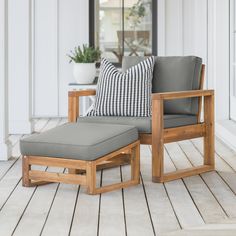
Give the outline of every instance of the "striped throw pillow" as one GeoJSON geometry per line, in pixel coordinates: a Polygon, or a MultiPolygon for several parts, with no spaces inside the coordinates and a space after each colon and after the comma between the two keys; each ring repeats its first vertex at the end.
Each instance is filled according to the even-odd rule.
{"type": "Polygon", "coordinates": [[[154,63],[154,57],[149,57],[149,58],[130,68],[124,73],[120,72],[115,66],[106,59],[102,59],[101,63],[95,102],[93,110],[88,113],[88,116],[129,116],[146,117],[150,116],[151,112],[151,100],[152,82],[154,63]]]}

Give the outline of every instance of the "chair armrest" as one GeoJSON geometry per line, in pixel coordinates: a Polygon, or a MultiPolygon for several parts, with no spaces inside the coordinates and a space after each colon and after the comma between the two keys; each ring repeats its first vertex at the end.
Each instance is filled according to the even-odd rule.
{"type": "Polygon", "coordinates": [[[92,96],[96,95],[96,90],[93,90],[89,89],[91,90],[87,90],[73,91],[69,91],[68,94],[69,97],[75,97],[88,96],[92,96]]]}
{"type": "Polygon", "coordinates": [[[170,92],[160,93],[156,93],[152,94],[152,134],[156,137],[161,137],[163,136],[164,124],[164,101],[166,100],[170,100],[187,98],[200,97],[204,97],[204,124],[208,126],[209,127],[213,127],[214,125],[214,90],[193,90],[189,91],[170,92]]]}
{"type": "Polygon", "coordinates": [[[171,92],[157,93],[153,93],[152,96],[152,100],[170,100],[186,98],[199,97],[211,96],[214,95],[214,90],[191,90],[189,91],[185,91],[171,92]]]}
{"type": "Polygon", "coordinates": [[[68,121],[71,122],[76,122],[77,118],[79,115],[79,98],[85,96],[92,96],[96,95],[96,90],[91,90],[92,89],[88,90],[72,91],[70,91],[68,93],[68,121]]]}

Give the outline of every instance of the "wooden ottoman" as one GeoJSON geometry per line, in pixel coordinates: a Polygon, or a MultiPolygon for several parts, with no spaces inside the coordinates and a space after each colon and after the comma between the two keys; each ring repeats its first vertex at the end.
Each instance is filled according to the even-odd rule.
{"type": "Polygon", "coordinates": [[[124,125],[85,123],[68,123],[40,134],[36,134],[29,137],[25,138],[20,141],[20,147],[22,155],[23,167],[23,186],[28,187],[52,182],[56,182],[82,185],[86,186],[89,194],[97,194],[106,192],[139,184],[140,180],[140,143],[138,139],[138,132],[136,128],[132,126],[124,125]],[[131,179],[127,181],[100,187],[96,187],[96,171],[102,167],[117,164],[123,163],[126,158],[131,166],[131,179]],[[30,169],[32,165],[59,167],[68,168],[68,173],[54,173],[30,169]]]}

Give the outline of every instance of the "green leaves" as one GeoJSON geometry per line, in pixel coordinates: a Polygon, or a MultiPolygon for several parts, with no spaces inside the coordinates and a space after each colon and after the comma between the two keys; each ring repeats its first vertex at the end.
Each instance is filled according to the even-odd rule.
{"type": "Polygon", "coordinates": [[[89,47],[87,45],[83,45],[82,48],[82,50],[80,46],[76,47],[75,48],[73,52],[72,50],[70,55],[67,56],[70,58],[70,64],[73,60],[76,63],[93,63],[99,60],[101,56],[101,50],[100,52],[99,48],[89,47]]]}
{"type": "Polygon", "coordinates": [[[127,17],[126,18],[130,23],[132,28],[134,28],[138,26],[141,22],[143,18],[144,18],[146,14],[146,10],[145,5],[151,4],[150,3],[150,1],[144,2],[142,1],[144,0],[138,0],[138,2],[133,5],[129,10],[129,13],[127,17]]]}

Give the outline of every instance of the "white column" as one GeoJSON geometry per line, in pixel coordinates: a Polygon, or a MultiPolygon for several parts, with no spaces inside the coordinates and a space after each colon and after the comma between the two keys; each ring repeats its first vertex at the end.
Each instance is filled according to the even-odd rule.
{"type": "Polygon", "coordinates": [[[8,140],[8,86],[7,81],[8,83],[7,62],[8,58],[7,57],[8,53],[7,46],[8,48],[7,41],[7,0],[0,0],[0,160],[7,160],[11,155],[11,146],[8,140]]]}
{"type": "MultiPolygon", "coordinates": [[[[9,131],[10,134],[24,134],[31,133],[32,131],[31,115],[32,115],[31,107],[32,101],[32,96],[31,92],[32,88],[31,81],[32,74],[31,72],[32,68],[31,41],[32,36],[31,33],[31,0],[8,0],[8,21],[9,29],[8,27],[9,36],[8,40],[9,44],[9,61],[8,65],[9,71],[9,131]]],[[[47,57],[47,52],[45,52],[45,57],[47,57]]]]}
{"type": "Polygon", "coordinates": [[[229,1],[213,0],[208,0],[208,80],[207,82],[208,88],[212,88],[215,89],[215,109],[216,121],[229,119],[229,106],[230,102],[229,97],[229,92],[230,70],[230,38],[229,23],[230,25],[229,16],[230,11],[229,5],[229,1]]]}

